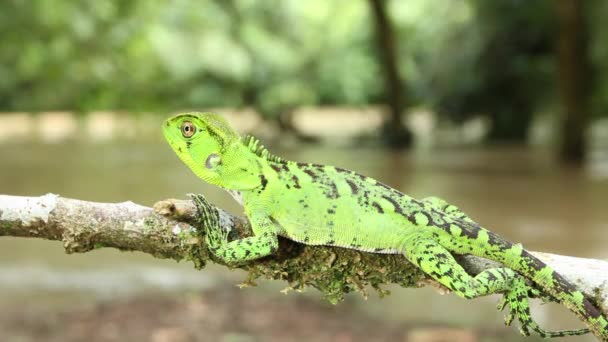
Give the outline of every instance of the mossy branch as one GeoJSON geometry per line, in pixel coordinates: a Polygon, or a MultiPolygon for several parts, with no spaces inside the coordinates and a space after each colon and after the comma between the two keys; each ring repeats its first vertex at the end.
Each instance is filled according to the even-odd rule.
{"type": "MultiPolygon", "coordinates": [[[[154,209],[130,202],[114,203],[98,203],[64,198],[51,194],[39,197],[24,197],[0,195],[0,236],[30,237],[61,241],[67,253],[80,253],[103,247],[111,247],[127,251],[141,251],[158,257],[192,261],[196,268],[203,268],[208,261],[224,264],[209,253],[204,243],[204,227],[199,228],[198,222],[210,222],[199,218],[192,200],[167,200],[156,203],[154,209]]],[[[248,270],[248,277],[244,284],[253,284],[257,278],[285,280],[295,289],[310,286],[318,289],[329,301],[336,303],[343,299],[344,294],[355,291],[366,295],[369,285],[384,294],[383,285],[398,284],[404,287],[418,287],[431,284],[444,291],[400,255],[375,254],[340,248],[321,246],[307,246],[281,238],[279,252],[274,256],[238,265],[225,265],[248,270]]],[[[534,254],[576,284],[599,304],[605,313],[608,303],[608,262],[598,260],[569,257],[535,252],[534,254]]],[[[249,223],[245,218],[235,216],[206,202],[207,210],[217,211],[220,220],[209,224],[217,224],[229,231],[232,239],[251,235],[249,223]]],[[[470,256],[464,256],[459,259],[466,269],[474,274],[495,264],[486,260],[470,256]]]]}

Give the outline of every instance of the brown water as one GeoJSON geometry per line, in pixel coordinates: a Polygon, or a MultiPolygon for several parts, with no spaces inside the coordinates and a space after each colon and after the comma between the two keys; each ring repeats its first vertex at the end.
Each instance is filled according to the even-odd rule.
{"type": "MultiPolygon", "coordinates": [[[[553,162],[550,151],[539,149],[528,150],[517,148],[420,150],[406,153],[369,148],[341,148],[326,146],[293,146],[272,149],[278,154],[290,159],[330,164],[352,169],[380,180],[415,197],[440,196],[458,205],[483,225],[513,241],[522,242],[528,249],[593,258],[608,258],[608,156],[601,151],[594,153],[592,162],[585,169],[563,168],[553,162]]],[[[0,145],[0,194],[35,196],[50,192],[69,197],[102,202],[132,201],[146,205],[167,197],[181,197],[190,192],[203,192],[218,205],[238,213],[240,209],[228,195],[199,181],[178,160],[166,145],[160,142],[142,143],[84,144],[80,143],[48,145],[34,144],[0,145]]],[[[215,267],[197,273],[187,263],[177,264],[138,253],[122,253],[111,250],[100,250],[82,255],[65,255],[59,243],[23,239],[1,238],[0,243],[0,300],[7,301],[30,296],[55,296],[66,291],[77,291],[108,299],[131,296],[147,289],[169,291],[210,288],[228,282],[235,283],[243,275],[215,267]]],[[[389,300],[349,298],[357,309],[372,317],[401,321],[463,326],[483,326],[501,329],[501,315],[494,310],[494,298],[482,298],[473,305],[452,296],[440,296],[429,289],[414,290],[394,288],[389,300]]],[[[537,317],[553,327],[576,322],[561,311],[541,309],[537,317]]],[[[244,290],[253,295],[270,292],[273,296],[285,283],[262,283],[261,289],[244,290]]],[[[312,290],[307,295],[315,297],[316,293],[312,290]]]]}

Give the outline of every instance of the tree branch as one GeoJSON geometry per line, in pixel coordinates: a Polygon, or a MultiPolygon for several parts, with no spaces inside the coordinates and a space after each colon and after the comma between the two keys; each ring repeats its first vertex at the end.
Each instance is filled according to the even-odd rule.
{"type": "MultiPolygon", "coordinates": [[[[31,237],[62,241],[67,253],[80,253],[103,247],[113,247],[121,250],[140,251],[162,258],[182,259],[191,260],[197,268],[203,268],[209,260],[223,264],[207,251],[198,222],[221,225],[222,229],[229,230],[231,239],[251,235],[248,220],[230,214],[206,202],[206,210],[218,214],[219,220],[199,217],[192,201],[168,200],[158,202],[153,209],[130,202],[114,203],[98,203],[64,198],[51,194],[39,197],[24,197],[0,195],[0,236],[31,237]]],[[[286,280],[294,290],[308,285],[319,289],[328,300],[335,303],[343,299],[344,294],[354,291],[367,295],[366,288],[370,285],[383,295],[382,285],[394,283],[406,287],[417,287],[429,284],[439,287],[402,256],[367,253],[341,248],[322,246],[307,246],[281,238],[279,251],[276,255],[239,265],[226,265],[247,270],[249,274],[245,284],[254,284],[255,279],[262,278],[286,280]]],[[[537,256],[586,292],[606,313],[608,306],[608,261],[587,259],[533,252],[537,256]]],[[[474,274],[497,264],[486,260],[470,256],[464,256],[459,258],[466,270],[474,274]]]]}

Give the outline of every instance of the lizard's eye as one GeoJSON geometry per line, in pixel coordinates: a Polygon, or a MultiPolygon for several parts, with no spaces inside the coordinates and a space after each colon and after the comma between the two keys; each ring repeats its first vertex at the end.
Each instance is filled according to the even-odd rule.
{"type": "Polygon", "coordinates": [[[205,162],[205,167],[208,169],[212,169],[221,164],[221,158],[218,154],[214,153],[213,153],[209,155],[205,162]]]}
{"type": "Polygon", "coordinates": [[[184,121],[181,126],[181,132],[183,136],[183,137],[188,138],[192,137],[195,133],[196,131],[196,127],[193,123],[188,121],[184,121]]]}

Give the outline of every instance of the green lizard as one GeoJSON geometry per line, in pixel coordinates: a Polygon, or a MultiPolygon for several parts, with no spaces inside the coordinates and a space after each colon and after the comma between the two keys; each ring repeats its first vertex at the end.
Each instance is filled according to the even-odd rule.
{"type": "Polygon", "coordinates": [[[531,329],[544,337],[555,337],[584,334],[591,331],[602,340],[608,341],[608,320],[576,287],[518,244],[513,244],[483,228],[456,207],[434,197],[417,200],[371,178],[337,167],[287,161],[271,154],[254,137],[240,137],[221,116],[209,113],[186,113],[168,119],[163,126],[164,136],[177,155],[199,177],[230,192],[243,206],[254,232],[254,236],[228,242],[226,233],[218,229],[207,231],[206,242],[213,253],[227,262],[241,262],[260,258],[274,253],[278,247],[278,235],[304,244],[336,246],[377,253],[400,253],[429,276],[461,297],[469,299],[496,293],[504,294],[499,309],[510,306],[510,313],[505,320],[508,326],[515,317],[520,323],[522,334],[528,335],[531,329]],[[562,303],[586,323],[589,328],[549,332],[540,328],[530,316],[528,297],[545,297],[562,303]],[[497,261],[506,267],[485,270],[476,276],[469,275],[454,259],[453,253],[474,255],[497,261]]]}

